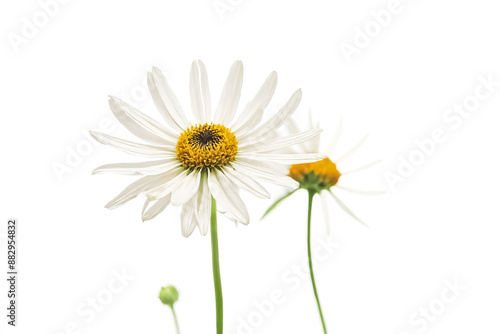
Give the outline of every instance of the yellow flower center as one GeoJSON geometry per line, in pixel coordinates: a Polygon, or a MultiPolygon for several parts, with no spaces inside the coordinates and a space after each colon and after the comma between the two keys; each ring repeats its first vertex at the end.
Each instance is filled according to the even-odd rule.
{"type": "Polygon", "coordinates": [[[313,163],[309,163],[292,165],[289,172],[289,176],[296,180],[304,187],[313,186],[313,183],[320,183],[316,185],[322,188],[329,188],[337,183],[341,175],[336,166],[328,157],[324,159],[313,163]]]}
{"type": "Polygon", "coordinates": [[[199,124],[192,126],[184,131],[180,136],[176,146],[177,157],[186,168],[221,167],[234,160],[237,153],[237,140],[233,132],[229,129],[222,125],[205,123],[204,125],[199,124]]]}

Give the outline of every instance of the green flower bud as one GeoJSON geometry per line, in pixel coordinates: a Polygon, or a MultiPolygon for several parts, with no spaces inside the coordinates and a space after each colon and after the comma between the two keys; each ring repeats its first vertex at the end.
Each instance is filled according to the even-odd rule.
{"type": "Polygon", "coordinates": [[[163,287],[161,289],[159,296],[159,298],[163,304],[173,307],[173,304],[178,300],[179,296],[179,294],[177,290],[174,286],[170,285],[169,286],[163,287]]]}

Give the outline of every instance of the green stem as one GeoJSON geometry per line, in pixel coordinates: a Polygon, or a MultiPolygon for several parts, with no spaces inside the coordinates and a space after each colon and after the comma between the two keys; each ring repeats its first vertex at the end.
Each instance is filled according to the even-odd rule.
{"type": "Polygon", "coordinates": [[[316,300],[323,327],[324,333],[327,334],[326,326],[325,323],[322,311],[318,294],[316,286],[315,279],[313,271],[311,251],[311,224],[312,208],[313,198],[316,192],[312,190],[309,191],[308,210],[308,229],[307,236],[308,252],[309,268],[311,279],[316,300]]]}
{"type": "Polygon", "coordinates": [[[176,333],[179,334],[180,334],[180,329],[177,316],[173,306],[172,304],[171,308],[173,315],[176,328],[176,333]]]}
{"type": "Polygon", "coordinates": [[[212,196],[211,223],[211,232],[212,254],[213,273],[215,294],[216,304],[216,322],[217,334],[223,334],[223,302],[221,281],[219,261],[218,239],[217,232],[217,218],[216,201],[212,196]]]}

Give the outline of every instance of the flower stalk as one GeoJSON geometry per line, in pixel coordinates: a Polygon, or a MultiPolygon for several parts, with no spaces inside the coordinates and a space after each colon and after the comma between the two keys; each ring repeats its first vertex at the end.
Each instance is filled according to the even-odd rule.
{"type": "Polygon", "coordinates": [[[211,221],[211,233],[212,255],[213,274],[214,282],[215,295],[216,307],[216,324],[217,334],[223,334],[223,301],[221,279],[220,273],[219,258],[218,242],[217,229],[217,216],[216,201],[212,196],[211,221]]]}
{"type": "Polygon", "coordinates": [[[313,198],[317,191],[312,190],[308,190],[309,197],[308,198],[308,217],[307,238],[308,256],[309,268],[312,284],[318,308],[319,313],[321,320],[323,328],[325,334],[327,334],[326,325],[324,319],[320,302],[315,281],[312,262],[311,239],[311,224],[312,210],[313,198]]]}
{"type": "Polygon", "coordinates": [[[172,304],[171,308],[175,324],[176,329],[176,333],[179,334],[180,334],[180,329],[177,316],[174,308],[172,304]]]}

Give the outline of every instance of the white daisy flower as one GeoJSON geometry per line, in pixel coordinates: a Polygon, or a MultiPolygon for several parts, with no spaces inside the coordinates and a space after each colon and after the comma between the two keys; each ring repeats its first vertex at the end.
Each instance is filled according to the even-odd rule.
{"type": "MultiPolygon", "coordinates": [[[[366,226],[334,193],[333,188],[341,188],[338,184],[342,175],[337,168],[337,163],[341,162],[353,154],[363,143],[367,139],[367,135],[351,149],[333,161],[328,157],[334,149],[340,137],[342,128],[342,118],[341,118],[334,136],[323,153],[326,158],[312,163],[307,163],[291,164],[289,171],[289,175],[299,183],[299,186],[276,201],[265,213],[263,218],[275,208],[282,201],[287,198],[300,189],[308,190],[307,245],[309,269],[313,290],[317,305],[323,329],[324,334],[327,334],[327,329],[323,313],[315,280],[312,261],[311,240],[311,229],[312,207],[313,199],[316,194],[320,195],[324,212],[324,216],[327,226],[327,231],[329,235],[329,218],[326,194],[330,194],[341,208],[359,222],[366,226]]],[[[320,137],[314,139],[300,146],[300,152],[303,154],[311,153],[320,151],[320,137]]],[[[298,133],[296,124],[291,120],[286,124],[291,133],[298,133]]],[[[350,171],[352,173],[367,169],[380,161],[373,162],[350,171]]],[[[357,192],[362,192],[351,188],[342,187],[345,190],[357,192]]],[[[314,125],[310,116],[310,127],[314,125]]],[[[286,151],[293,152],[292,148],[286,151]]]]}
{"type": "Polygon", "coordinates": [[[249,213],[238,192],[242,189],[262,198],[270,198],[269,192],[259,182],[264,181],[287,187],[298,187],[298,182],[289,177],[283,167],[292,164],[313,162],[323,158],[320,154],[279,153],[280,149],[307,141],[317,136],[321,130],[314,129],[279,138],[269,136],[289,119],[299,105],[302,91],[298,89],[276,114],[260,125],[264,111],[273,96],[277,83],[276,71],[270,74],[252,100],[246,104],[241,114],[235,118],[240,98],[243,79],[243,66],[241,61],[235,61],[231,68],[215,111],[213,111],[205,65],[199,60],[192,63],[189,86],[193,121],[189,121],[172,89],[159,69],[154,67],[147,75],[148,86],[157,109],[168,126],[163,125],[116,97],[110,97],[109,104],[116,118],[134,135],[147,143],[138,143],[91,131],[92,137],[99,142],[134,155],[155,160],[132,163],[121,163],[104,165],[94,170],[95,174],[110,173],[143,176],[130,185],[107,204],[105,208],[114,209],[139,196],[146,196],[142,217],[143,221],[153,219],[169,205],[182,206],[181,217],[182,234],[187,238],[198,227],[202,235],[208,234],[213,198],[228,217],[243,224],[249,224],[249,213]]]}
{"type": "MultiPolygon", "coordinates": [[[[372,195],[382,194],[386,191],[380,190],[375,190],[371,191],[355,189],[345,185],[340,176],[359,172],[363,171],[376,165],[382,161],[380,159],[367,164],[348,170],[339,171],[338,166],[340,165],[350,157],[361,147],[368,137],[368,135],[365,136],[347,151],[335,158],[330,158],[334,151],[341,136],[343,121],[341,116],[333,136],[327,146],[321,149],[320,135],[305,143],[299,144],[297,150],[290,149],[286,150],[293,153],[297,151],[304,154],[319,153],[326,158],[312,163],[291,164],[288,175],[299,183],[299,187],[280,198],[265,212],[264,217],[269,213],[283,200],[289,197],[296,191],[300,189],[304,189],[311,191],[320,196],[323,210],[323,215],[326,224],[327,234],[330,234],[328,195],[331,196],[338,205],[349,215],[363,225],[367,226],[339,197],[335,190],[338,189],[359,194],[372,195]]],[[[294,120],[289,120],[285,125],[290,133],[298,133],[298,128],[294,120]]],[[[310,127],[318,126],[310,117],[309,124],[310,127]]]]}

